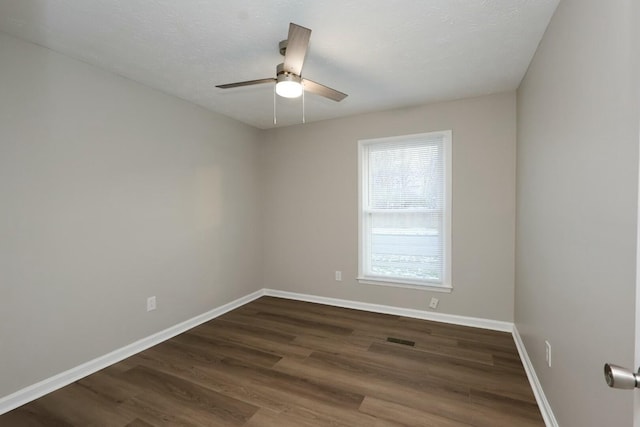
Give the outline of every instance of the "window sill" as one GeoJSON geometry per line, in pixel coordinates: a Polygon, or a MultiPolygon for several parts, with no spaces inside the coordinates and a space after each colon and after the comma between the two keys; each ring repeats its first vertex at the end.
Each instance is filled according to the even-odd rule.
{"type": "Polygon", "coordinates": [[[412,283],[410,282],[394,281],[383,279],[377,279],[365,277],[358,277],[357,279],[360,284],[364,284],[381,286],[396,287],[413,289],[437,292],[447,293],[451,293],[453,288],[449,285],[443,285],[412,283]]]}

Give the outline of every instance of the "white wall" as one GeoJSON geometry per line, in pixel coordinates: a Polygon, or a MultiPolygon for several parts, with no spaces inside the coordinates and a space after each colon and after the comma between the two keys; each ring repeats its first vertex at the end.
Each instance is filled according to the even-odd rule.
{"type": "Polygon", "coordinates": [[[430,296],[440,297],[439,312],[507,321],[513,321],[515,218],[515,92],[496,95],[333,120],[267,131],[261,153],[263,173],[264,283],[266,287],[295,292],[417,309],[427,309],[430,296]],[[447,129],[453,130],[453,292],[448,294],[409,289],[357,284],[357,266],[357,140],[447,129]],[[343,271],[343,282],[334,281],[334,270],[343,271]]]}
{"type": "Polygon", "coordinates": [[[36,46],[0,34],[0,397],[261,288],[258,220],[257,131],[167,95],[36,46]],[[158,310],[146,314],[146,296],[157,295],[158,310]]]}
{"type": "Polygon", "coordinates": [[[633,392],[607,389],[603,377],[603,363],[610,361],[633,369],[638,175],[638,93],[640,77],[634,57],[638,52],[638,40],[631,34],[640,17],[631,9],[635,0],[562,0],[518,92],[517,233],[515,321],[559,424],[564,427],[632,426],[633,392]],[[545,366],[544,339],[552,344],[552,369],[545,366]]]}

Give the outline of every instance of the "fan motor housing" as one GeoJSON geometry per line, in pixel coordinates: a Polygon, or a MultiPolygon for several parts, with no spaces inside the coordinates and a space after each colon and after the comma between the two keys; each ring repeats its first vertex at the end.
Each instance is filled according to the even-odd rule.
{"type": "Polygon", "coordinates": [[[282,63],[277,65],[277,76],[276,78],[277,82],[290,81],[292,81],[301,84],[302,80],[300,76],[293,73],[288,72],[284,70],[284,64],[282,63]]]}
{"type": "Polygon", "coordinates": [[[299,83],[301,82],[301,78],[300,76],[290,72],[285,71],[284,68],[284,63],[281,63],[277,65],[276,71],[277,81],[296,81],[299,83]]]}
{"type": "Polygon", "coordinates": [[[279,53],[283,56],[285,56],[288,43],[288,39],[286,39],[279,42],[279,53]]]}

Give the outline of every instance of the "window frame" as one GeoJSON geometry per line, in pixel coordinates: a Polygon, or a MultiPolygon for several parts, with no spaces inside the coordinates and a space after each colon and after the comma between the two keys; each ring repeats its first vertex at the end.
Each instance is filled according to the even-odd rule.
{"type": "Polygon", "coordinates": [[[451,253],[452,183],[452,130],[447,130],[381,138],[358,140],[358,275],[357,279],[359,283],[364,284],[400,287],[441,292],[451,292],[453,288],[451,278],[451,253]],[[442,140],[444,159],[444,204],[443,227],[443,276],[441,282],[426,280],[414,280],[366,274],[367,269],[365,265],[369,258],[368,254],[369,236],[365,229],[366,225],[365,199],[368,195],[368,151],[366,147],[377,144],[402,143],[432,139],[439,136],[442,140]]]}

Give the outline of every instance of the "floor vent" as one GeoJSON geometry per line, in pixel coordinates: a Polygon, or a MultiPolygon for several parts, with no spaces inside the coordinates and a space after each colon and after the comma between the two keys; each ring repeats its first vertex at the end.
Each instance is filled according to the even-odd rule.
{"type": "Polygon", "coordinates": [[[387,340],[389,342],[400,344],[408,346],[415,346],[415,342],[413,341],[406,340],[392,337],[388,337],[387,340]]]}

